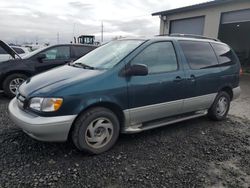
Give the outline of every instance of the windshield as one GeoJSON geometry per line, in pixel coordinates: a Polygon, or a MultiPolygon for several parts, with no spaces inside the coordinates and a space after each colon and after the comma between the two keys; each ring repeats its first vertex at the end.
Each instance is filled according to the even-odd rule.
{"type": "Polygon", "coordinates": [[[23,56],[22,59],[27,59],[31,57],[36,54],[37,54],[47,48],[49,47],[43,47],[41,48],[40,48],[31,52],[26,55],[23,56]]]}
{"type": "Polygon", "coordinates": [[[144,42],[143,40],[120,40],[116,41],[113,41],[106,44],[98,48],[79,59],[72,64],[75,65],[82,65],[82,67],[91,67],[94,69],[109,69],[116,65],[117,64],[125,57],[136,48],[144,42]]]}

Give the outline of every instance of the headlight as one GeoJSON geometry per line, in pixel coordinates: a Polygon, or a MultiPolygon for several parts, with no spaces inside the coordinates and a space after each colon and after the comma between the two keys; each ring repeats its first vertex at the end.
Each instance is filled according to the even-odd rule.
{"type": "Polygon", "coordinates": [[[44,98],[34,97],[36,98],[32,98],[30,101],[29,107],[32,109],[39,111],[46,112],[53,112],[58,110],[61,106],[63,102],[63,99],[61,98],[44,98]]]}

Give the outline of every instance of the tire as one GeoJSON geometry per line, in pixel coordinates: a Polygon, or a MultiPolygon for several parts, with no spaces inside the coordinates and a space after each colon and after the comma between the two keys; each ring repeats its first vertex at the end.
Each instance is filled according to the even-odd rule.
{"type": "Polygon", "coordinates": [[[108,109],[101,107],[95,107],[97,108],[92,108],[87,111],[78,117],[73,126],[74,126],[72,131],[71,136],[73,143],[80,151],[84,151],[93,154],[99,154],[109,150],[113,147],[117,140],[119,136],[120,130],[120,126],[119,121],[117,117],[113,112],[108,109]]]}
{"type": "Polygon", "coordinates": [[[15,92],[12,92],[15,90],[16,92],[16,90],[21,84],[24,81],[28,78],[26,75],[22,74],[12,74],[8,76],[7,76],[4,81],[3,84],[3,88],[4,92],[7,97],[11,98],[15,97],[15,92]],[[13,83],[17,83],[16,84],[17,87],[14,90],[13,83]],[[12,90],[11,87],[13,88],[12,90]],[[12,84],[12,86],[10,85],[12,84]],[[15,81],[16,79],[16,82],[15,81]]]}
{"type": "Polygon", "coordinates": [[[230,105],[231,99],[228,93],[223,91],[221,92],[219,92],[219,93],[215,99],[214,103],[208,111],[208,117],[213,120],[217,121],[221,121],[226,119],[229,109],[230,109],[230,105]],[[221,108],[220,106],[221,103],[221,108]]]}

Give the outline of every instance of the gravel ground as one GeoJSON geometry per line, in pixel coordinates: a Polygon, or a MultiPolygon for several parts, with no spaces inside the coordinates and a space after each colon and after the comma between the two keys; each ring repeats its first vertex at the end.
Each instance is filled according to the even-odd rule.
{"type": "Polygon", "coordinates": [[[0,95],[0,187],[113,187],[228,187],[250,187],[250,121],[246,118],[237,117],[233,109],[227,120],[222,122],[214,122],[209,120],[205,117],[184,122],[134,135],[121,135],[118,142],[112,150],[97,156],[92,156],[79,152],[72,147],[70,143],[43,143],[32,139],[26,135],[13,124],[8,118],[7,109],[8,100],[0,95]]]}
{"type": "Polygon", "coordinates": [[[230,115],[231,114],[235,116],[242,117],[242,118],[250,120],[250,85],[250,74],[249,74],[241,77],[241,86],[242,92],[240,98],[236,99],[238,100],[233,101],[230,111],[230,115]]]}

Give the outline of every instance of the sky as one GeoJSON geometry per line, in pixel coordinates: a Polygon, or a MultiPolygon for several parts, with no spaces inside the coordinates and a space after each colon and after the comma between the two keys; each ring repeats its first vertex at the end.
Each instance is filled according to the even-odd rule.
{"type": "Polygon", "coordinates": [[[47,42],[51,44],[57,43],[59,38],[59,43],[68,43],[73,40],[73,36],[77,36],[85,34],[95,35],[97,40],[100,40],[101,32],[101,24],[103,21],[104,35],[104,41],[108,41],[115,37],[121,36],[125,37],[134,36],[151,36],[159,34],[159,25],[160,21],[158,16],[151,16],[152,13],[204,2],[209,0],[123,0],[0,0],[0,39],[9,42],[21,44],[25,42],[33,42],[43,43],[47,42]]]}

